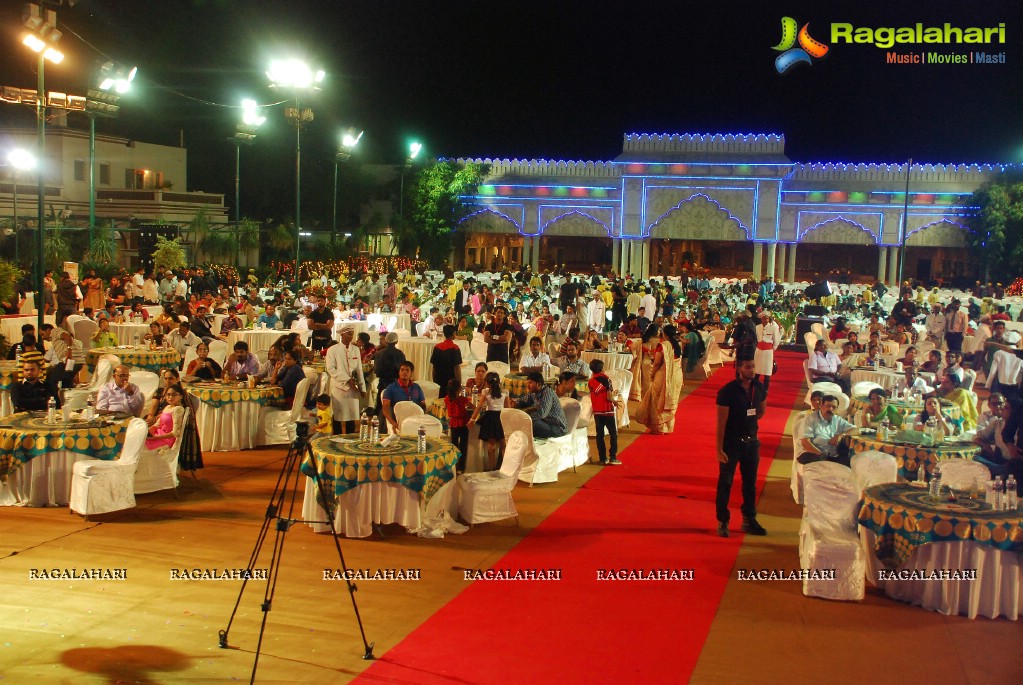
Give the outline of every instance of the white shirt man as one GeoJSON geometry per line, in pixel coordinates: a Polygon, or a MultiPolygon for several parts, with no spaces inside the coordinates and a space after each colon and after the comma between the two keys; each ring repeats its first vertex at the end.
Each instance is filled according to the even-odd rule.
{"type": "Polygon", "coordinates": [[[360,349],[352,344],[354,330],[350,327],[344,327],[341,333],[341,342],[329,348],[326,357],[326,371],[331,380],[330,387],[331,402],[334,420],[338,422],[350,422],[348,427],[354,432],[354,422],[358,419],[360,411],[359,403],[366,386],[361,359],[360,349]]]}
{"type": "Polygon", "coordinates": [[[599,292],[595,292],[594,299],[589,302],[586,307],[587,319],[587,325],[589,329],[597,330],[599,332],[603,331],[606,321],[606,307],[599,292]]]}
{"type": "Polygon", "coordinates": [[[165,338],[169,345],[174,349],[184,358],[187,348],[197,346],[201,341],[190,329],[190,324],[187,322],[181,322],[178,328],[173,329],[165,338]]]}
{"type": "Polygon", "coordinates": [[[658,311],[656,300],[652,293],[647,292],[641,298],[639,306],[645,309],[647,316],[652,319],[658,311]]]}
{"type": "Polygon", "coordinates": [[[427,319],[425,324],[422,337],[428,338],[441,336],[444,324],[444,318],[442,314],[439,313],[427,319]]]}
{"type": "Polygon", "coordinates": [[[925,323],[928,339],[938,343],[942,342],[946,326],[946,318],[939,305],[935,305],[931,313],[926,316],[925,323]]]}
{"type": "Polygon", "coordinates": [[[761,316],[761,323],[756,326],[757,340],[757,346],[754,357],[756,374],[768,376],[773,375],[774,357],[774,352],[781,343],[782,333],[780,326],[769,315],[765,314],[761,316]]]}
{"type": "Polygon", "coordinates": [[[176,284],[174,293],[175,297],[180,296],[182,297],[187,296],[188,286],[187,279],[183,278],[178,280],[176,284]]]}
{"type": "Polygon", "coordinates": [[[98,393],[96,405],[97,410],[128,413],[137,416],[141,413],[144,402],[144,396],[140,389],[129,381],[129,368],[122,365],[115,368],[112,380],[102,387],[98,393]]]}

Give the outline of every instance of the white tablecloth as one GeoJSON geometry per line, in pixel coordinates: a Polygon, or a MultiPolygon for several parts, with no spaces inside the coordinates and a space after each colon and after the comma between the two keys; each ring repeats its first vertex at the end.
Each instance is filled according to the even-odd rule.
{"type": "MultiPolygon", "coordinates": [[[[228,335],[227,340],[228,350],[233,350],[236,342],[244,341],[248,344],[250,352],[267,351],[281,337],[292,332],[287,330],[252,330],[247,329],[231,331],[228,335]]],[[[303,344],[307,345],[312,331],[297,331],[301,336],[303,344]]]]}
{"type": "MultiPolygon", "coordinates": [[[[37,315],[23,315],[21,316],[7,316],[0,318],[0,330],[7,341],[8,345],[12,345],[20,342],[23,336],[21,330],[22,325],[27,324],[37,325],[37,315]]],[[[44,323],[55,324],[55,318],[52,314],[44,317],[44,323]]],[[[36,334],[38,338],[38,330],[36,334]]]]}
{"type": "Polygon", "coordinates": [[[894,387],[895,381],[903,376],[890,369],[880,369],[868,370],[856,369],[851,372],[851,385],[854,386],[858,383],[864,381],[874,382],[888,390],[894,387]]]}
{"type": "Polygon", "coordinates": [[[631,353],[615,353],[584,351],[580,355],[582,360],[588,363],[595,359],[601,359],[604,363],[604,372],[616,369],[632,370],[632,366],[635,358],[631,353]]]}
{"type": "Polygon", "coordinates": [[[256,447],[256,437],[262,405],[256,402],[240,401],[231,403],[215,408],[204,402],[200,402],[196,417],[202,449],[206,451],[230,451],[256,447]]]}
{"type": "MultiPolygon", "coordinates": [[[[430,361],[434,347],[441,342],[443,338],[437,340],[415,337],[401,337],[396,344],[397,348],[403,352],[407,360],[414,364],[413,380],[427,380],[432,381],[432,368],[430,361]]],[[[469,346],[467,341],[461,340],[454,340],[461,351],[463,362],[469,358],[469,346]]]]}
{"type": "Polygon", "coordinates": [[[137,335],[140,341],[149,333],[149,324],[119,323],[111,323],[109,327],[111,332],[116,336],[119,343],[123,345],[134,345],[134,336],[137,335]]]}
{"type": "Polygon", "coordinates": [[[7,483],[0,483],[0,506],[13,506],[17,505],[38,507],[53,506],[66,506],[69,502],[74,463],[91,457],[71,451],[62,450],[44,454],[29,460],[17,468],[9,477],[7,483]]]}

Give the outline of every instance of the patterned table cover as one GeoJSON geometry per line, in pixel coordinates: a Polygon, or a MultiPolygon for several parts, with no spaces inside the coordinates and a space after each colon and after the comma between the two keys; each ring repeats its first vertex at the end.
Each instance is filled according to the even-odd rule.
{"type": "Polygon", "coordinates": [[[367,441],[342,439],[338,436],[320,436],[310,441],[312,455],[307,455],[301,467],[303,474],[314,479],[318,473],[327,493],[333,493],[334,500],[326,509],[333,512],[339,498],[348,491],[368,483],[392,483],[399,484],[421,495],[424,505],[446,483],[454,478],[454,468],[460,454],[453,444],[443,439],[427,438],[426,453],[416,453],[416,439],[402,438],[387,447],[367,441]]]}
{"type": "Polygon", "coordinates": [[[124,442],[128,419],[111,420],[102,418],[92,422],[74,421],[67,423],[47,424],[44,413],[21,412],[0,419],[0,480],[5,481],[18,467],[34,458],[47,453],[61,450],[75,452],[91,458],[113,460],[119,455],[124,442]]]}
{"type": "Polygon", "coordinates": [[[17,365],[17,361],[11,360],[0,360],[0,391],[10,391],[13,386],[21,380],[20,373],[17,365]]]}
{"type": "MultiPolygon", "coordinates": [[[[890,398],[885,401],[891,405],[905,418],[915,417],[923,410],[924,406],[923,402],[918,403],[902,400],[896,400],[890,398]]],[[[957,422],[961,420],[961,407],[942,398],[939,402],[943,414],[950,419],[957,422]]],[[[869,407],[869,400],[867,396],[859,395],[851,399],[850,412],[865,410],[869,407]]]]}
{"type": "Polygon", "coordinates": [[[876,537],[875,550],[878,558],[890,568],[896,568],[908,559],[916,548],[927,543],[950,541],[971,541],[1006,551],[1023,552],[1023,512],[995,511],[983,500],[970,500],[967,493],[957,491],[957,502],[935,502],[926,489],[898,483],[886,483],[872,486],[866,489],[859,506],[858,520],[861,525],[873,531],[876,537]]]}
{"type": "Polygon", "coordinates": [[[895,456],[898,464],[898,473],[903,479],[910,480],[914,479],[919,467],[923,463],[928,474],[932,473],[935,465],[941,460],[957,458],[971,459],[980,452],[980,448],[972,443],[947,442],[937,446],[928,446],[904,444],[898,444],[888,441],[882,441],[871,435],[850,435],[850,451],[854,453],[874,450],[895,456]]]}
{"type": "Polygon", "coordinates": [[[123,365],[133,368],[159,373],[163,369],[172,368],[177,369],[182,361],[179,353],[173,349],[150,349],[146,347],[136,348],[129,346],[94,348],[87,351],[86,362],[90,373],[94,372],[98,360],[104,355],[109,354],[117,356],[123,365]]]}
{"type": "Polygon", "coordinates": [[[219,408],[234,402],[252,402],[262,405],[269,405],[278,404],[283,397],[283,388],[275,385],[258,385],[251,390],[245,383],[226,382],[195,382],[182,384],[187,392],[202,402],[215,408],[219,408]]]}

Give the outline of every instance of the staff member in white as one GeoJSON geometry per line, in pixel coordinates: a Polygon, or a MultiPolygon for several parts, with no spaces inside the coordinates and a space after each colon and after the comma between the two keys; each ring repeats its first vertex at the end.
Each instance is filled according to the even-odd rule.
{"type": "Polygon", "coordinates": [[[336,435],[341,432],[342,422],[344,423],[344,432],[350,435],[355,432],[356,424],[360,411],[360,398],[365,396],[366,387],[361,358],[360,349],[352,343],[354,332],[353,327],[347,326],[341,329],[341,342],[329,348],[326,357],[326,371],[331,380],[330,390],[333,418],[333,431],[336,435]]]}
{"type": "Polygon", "coordinates": [[[593,298],[586,306],[587,325],[589,329],[595,330],[599,333],[603,333],[606,323],[605,313],[606,311],[606,306],[602,298],[602,293],[594,289],[593,298]]]}
{"type": "Polygon", "coordinates": [[[761,323],[756,326],[757,344],[754,359],[755,373],[760,375],[766,393],[769,388],[770,380],[774,367],[774,352],[781,343],[782,333],[780,326],[774,321],[770,312],[764,310],[760,316],[761,323]]]}

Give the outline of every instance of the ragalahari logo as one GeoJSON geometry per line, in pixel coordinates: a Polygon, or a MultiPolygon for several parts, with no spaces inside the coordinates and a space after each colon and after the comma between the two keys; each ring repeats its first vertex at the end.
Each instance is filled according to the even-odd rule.
{"type": "Polygon", "coordinates": [[[814,59],[821,59],[829,52],[829,46],[816,40],[809,35],[808,28],[809,24],[805,24],[797,30],[798,24],[793,17],[782,17],[782,40],[772,49],[783,52],[775,58],[775,66],[778,73],[782,74],[795,65],[802,62],[812,64],[814,59]]]}

